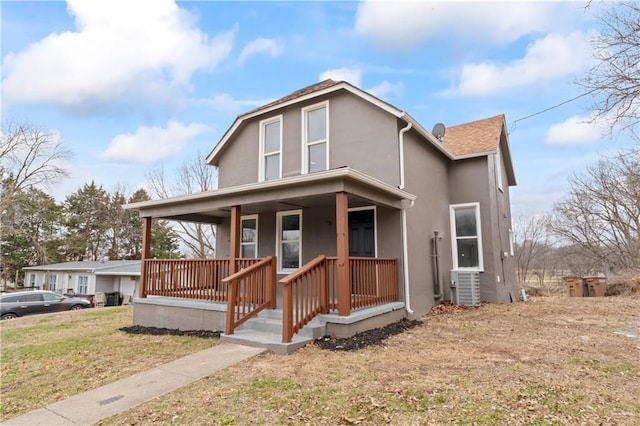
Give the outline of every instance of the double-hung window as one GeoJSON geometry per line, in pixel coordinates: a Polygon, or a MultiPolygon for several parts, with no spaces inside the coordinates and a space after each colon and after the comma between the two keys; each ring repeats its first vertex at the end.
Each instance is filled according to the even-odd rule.
{"type": "Polygon", "coordinates": [[[453,261],[454,269],[468,269],[482,271],[483,269],[482,247],[480,218],[479,203],[451,205],[450,208],[451,231],[452,239],[453,261]]]}
{"type": "Polygon", "coordinates": [[[277,212],[277,246],[278,268],[279,272],[292,272],[301,266],[302,252],[302,210],[294,210],[296,211],[277,212]]]}
{"type": "Polygon", "coordinates": [[[302,149],[303,155],[303,173],[308,173],[327,170],[329,159],[329,138],[328,101],[302,109],[302,134],[303,145],[302,149]]]}
{"type": "Polygon", "coordinates": [[[281,156],[282,146],[282,115],[259,122],[260,124],[260,154],[259,181],[265,181],[281,178],[282,162],[281,156]]]}
{"type": "Polygon", "coordinates": [[[77,288],[77,293],[80,294],[87,294],[88,292],[88,277],[86,276],[80,276],[78,277],[77,288]]]}
{"type": "Polygon", "coordinates": [[[29,277],[29,287],[35,287],[36,283],[36,274],[30,274],[29,277]]]}
{"type": "Polygon", "coordinates": [[[241,217],[241,258],[253,258],[257,257],[258,227],[258,215],[251,215],[241,217]]]}
{"type": "Polygon", "coordinates": [[[57,290],[56,289],[57,280],[57,276],[54,274],[49,274],[48,277],[48,290],[53,291],[57,290]]]}

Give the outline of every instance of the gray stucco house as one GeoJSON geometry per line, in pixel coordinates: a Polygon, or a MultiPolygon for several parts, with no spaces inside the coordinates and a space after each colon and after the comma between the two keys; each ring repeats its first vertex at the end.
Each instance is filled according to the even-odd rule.
{"type": "Polygon", "coordinates": [[[518,298],[511,232],[509,187],[516,184],[503,114],[468,123],[428,131],[409,114],[344,81],[325,80],[238,116],[205,160],[218,169],[218,190],[126,205],[128,209],[139,211],[145,225],[140,297],[134,302],[134,321],[140,324],[179,328],[224,328],[226,337],[239,339],[253,321],[276,322],[282,329],[282,342],[295,342],[300,331],[320,323],[322,333],[345,336],[407,317],[416,318],[429,311],[435,304],[446,301],[477,305],[480,301],[513,302],[518,298]],[[148,259],[151,222],[152,218],[217,224],[216,259],[168,260],[148,259]]]}

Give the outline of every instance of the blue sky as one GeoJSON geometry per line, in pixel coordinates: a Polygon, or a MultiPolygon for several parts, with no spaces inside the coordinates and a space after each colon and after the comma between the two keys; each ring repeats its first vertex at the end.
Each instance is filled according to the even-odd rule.
{"type": "Polygon", "coordinates": [[[60,201],[92,179],[110,192],[122,186],[130,193],[144,185],[145,174],[161,165],[167,174],[198,152],[206,156],[238,114],[325,78],[345,79],[409,113],[428,130],[439,121],[448,126],[505,113],[518,185],[511,190],[513,212],[524,215],[548,211],[567,189],[567,177],[604,155],[633,144],[626,135],[603,136],[603,127],[586,123],[590,99],[586,97],[525,120],[515,121],[581,94],[573,81],[592,64],[588,41],[598,30],[595,18],[601,6],[596,3],[585,9],[586,2],[487,3],[373,2],[244,2],[148,0],[66,1],[1,1],[2,47],[2,119],[35,123],[56,133],[76,155],[67,165],[72,177],[47,189],[60,201]]]}

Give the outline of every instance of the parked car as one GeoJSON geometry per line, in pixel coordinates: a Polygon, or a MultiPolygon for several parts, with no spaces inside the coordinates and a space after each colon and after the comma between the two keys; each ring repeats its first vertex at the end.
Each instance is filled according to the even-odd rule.
{"type": "Polygon", "coordinates": [[[0,295],[0,319],[2,320],[15,318],[26,315],[83,309],[91,307],[91,303],[87,300],[76,297],[67,297],[51,291],[35,290],[37,291],[24,291],[4,294],[0,295]]]}

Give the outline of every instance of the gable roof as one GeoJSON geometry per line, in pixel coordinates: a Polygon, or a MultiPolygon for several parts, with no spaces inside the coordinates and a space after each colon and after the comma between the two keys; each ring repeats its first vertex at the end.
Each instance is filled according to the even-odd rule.
{"type": "Polygon", "coordinates": [[[497,152],[502,144],[510,180],[515,185],[515,180],[505,129],[505,118],[504,114],[454,126],[448,127],[442,141],[438,140],[434,135],[407,113],[359,88],[345,81],[336,81],[327,79],[295,91],[281,98],[237,116],[234,122],[207,157],[206,162],[211,165],[217,165],[222,151],[233,135],[242,125],[245,121],[281,108],[341,90],[347,91],[369,102],[411,125],[413,129],[421,135],[429,143],[450,159],[454,160],[486,155],[497,152]]]}
{"type": "Polygon", "coordinates": [[[489,152],[498,150],[505,120],[504,113],[496,116],[478,120],[449,127],[447,127],[443,138],[444,145],[456,156],[465,156],[489,152]]]}

